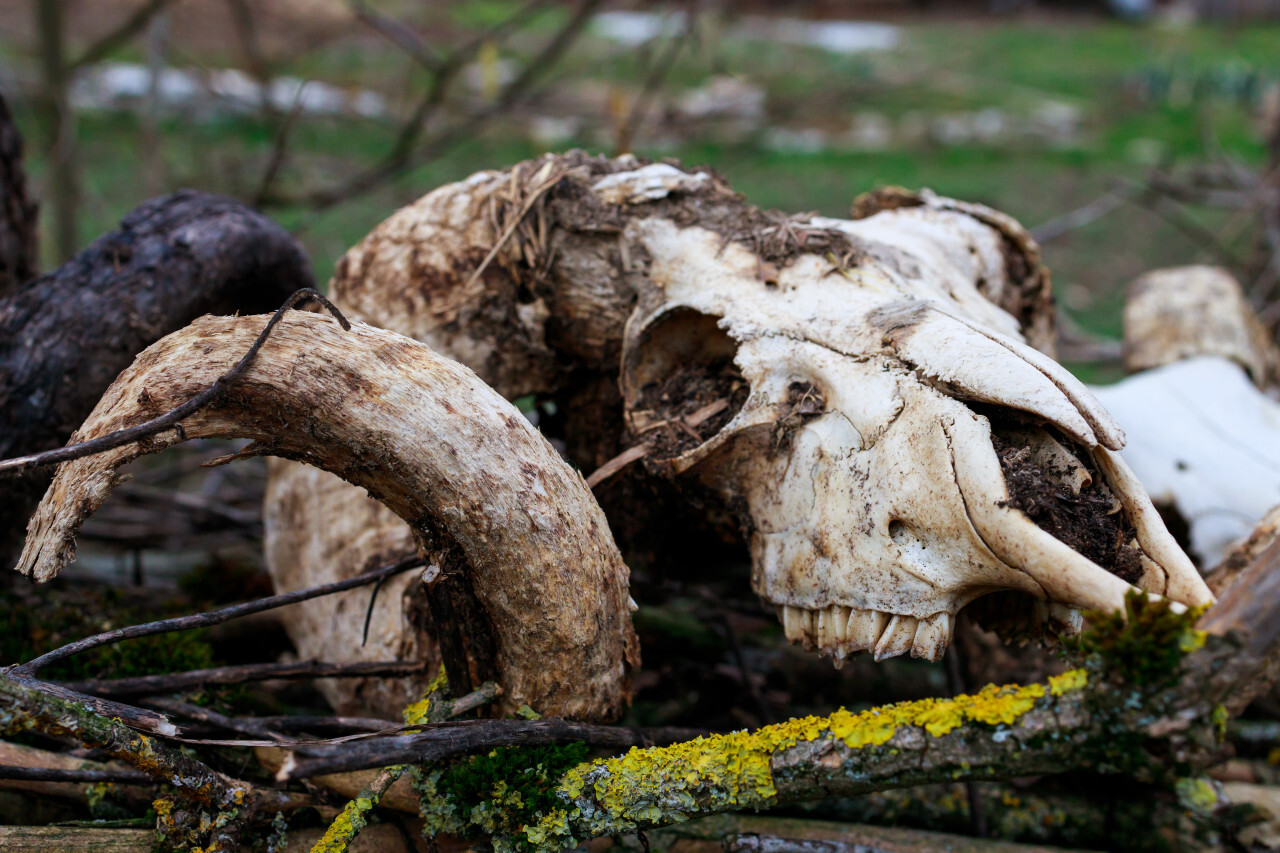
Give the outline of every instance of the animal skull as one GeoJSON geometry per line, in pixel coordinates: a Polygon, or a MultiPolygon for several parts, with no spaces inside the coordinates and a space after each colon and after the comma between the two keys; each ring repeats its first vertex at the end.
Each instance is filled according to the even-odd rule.
{"type": "MultiPolygon", "coordinates": [[[[1037,612],[1051,633],[1079,629],[1079,608],[1117,609],[1132,585],[1194,606],[1212,601],[1204,582],[1164,528],[1146,494],[1115,453],[1125,439],[1112,419],[1068,371],[1022,342],[1014,319],[979,290],[978,283],[1005,280],[999,234],[968,214],[934,205],[890,211],[858,221],[812,220],[803,227],[841,231],[870,256],[848,267],[815,254],[802,255],[764,283],[755,253],[710,231],[655,217],[631,220],[626,238],[649,252],[649,279],[661,288],[632,316],[625,333],[622,384],[629,425],[638,435],[669,431],[650,456],[672,473],[693,475],[722,493],[749,533],[755,591],[777,608],[788,638],[841,660],[856,651],[872,651],[878,659],[906,653],[936,661],[949,643],[956,612],[993,590],[1013,590],[1042,600],[1037,612]],[[1087,540],[1117,575],[1041,528],[1023,511],[1066,494],[1080,515],[1063,534],[1087,540]],[[707,435],[688,428],[714,410],[723,426],[707,435]],[[1019,495],[1019,484],[1041,493],[1019,495]]],[[[640,168],[636,184],[652,183],[640,168]]]]}
{"type": "MultiPolygon", "coordinates": [[[[1165,529],[1145,493],[1115,453],[1124,435],[1086,389],[1042,351],[1053,341],[1048,282],[1026,231],[998,212],[925,194],[882,191],[862,204],[854,221],[768,214],[750,206],[709,173],[624,158],[606,160],[571,151],[438,188],[377,227],[339,262],[330,295],[348,315],[416,338],[465,363],[506,397],[562,391],[587,374],[608,383],[619,376],[628,436],[614,436],[614,450],[642,451],[648,472],[704,483],[722,495],[749,540],[755,591],[778,609],[788,637],[840,660],[857,651],[938,658],[949,642],[955,613],[970,602],[986,611],[985,621],[1015,639],[1077,629],[1080,608],[1117,609],[1134,586],[1192,606],[1211,602],[1211,594],[1165,529]]],[[[286,544],[311,535],[344,506],[313,501],[297,464],[273,469],[273,494],[299,493],[312,510],[307,518],[283,518],[267,503],[268,540],[286,544]]],[[[361,560],[346,554],[340,566],[307,561],[308,583],[340,577],[361,560]]],[[[280,547],[270,559],[279,578],[296,549],[280,547]]],[[[588,470],[609,458],[568,447],[588,470]]],[[[364,498],[352,488],[348,506],[364,498]]]]}

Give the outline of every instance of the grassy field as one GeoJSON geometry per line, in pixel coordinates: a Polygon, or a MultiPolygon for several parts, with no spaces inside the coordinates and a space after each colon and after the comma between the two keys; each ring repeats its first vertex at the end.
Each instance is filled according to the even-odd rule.
{"type": "MultiPolygon", "coordinates": [[[[677,93],[702,83],[712,74],[737,74],[766,90],[768,123],[761,131],[730,142],[688,139],[674,143],[640,139],[636,152],[711,165],[759,205],[842,215],[855,195],[881,183],[931,187],[941,193],[992,204],[1032,226],[1093,199],[1122,181],[1140,181],[1154,162],[1177,165],[1225,154],[1257,166],[1263,157],[1258,115],[1268,96],[1280,99],[1280,27],[1136,27],[1088,19],[940,21],[904,25],[902,44],[894,51],[846,56],[726,36],[712,29],[672,68],[667,87],[677,93]],[[930,138],[899,140],[883,150],[852,150],[837,139],[856,115],[872,112],[894,123],[995,108],[1012,117],[1032,113],[1045,105],[1067,108],[1080,118],[1070,141],[942,145],[930,138]],[[781,126],[831,130],[838,141],[804,153],[769,145],[768,129],[781,126]]],[[[1099,332],[1117,334],[1119,292],[1131,277],[1152,266],[1219,260],[1212,253],[1143,208],[1128,205],[1107,218],[1045,246],[1065,309],[1099,332]]],[[[393,210],[441,183],[538,154],[543,147],[522,137],[516,124],[502,122],[375,192],[322,212],[281,207],[270,212],[298,233],[310,252],[320,280],[326,279],[339,255],[393,210]]],[[[163,174],[166,187],[193,186],[240,195],[251,194],[272,147],[273,128],[251,117],[193,122],[174,116],[161,123],[163,174]]],[[[103,232],[147,195],[139,123],[132,114],[85,113],[77,124],[85,175],[81,238],[103,232]]],[[[395,128],[387,122],[319,119],[298,122],[280,185],[286,191],[336,182],[377,158],[390,144],[395,128]]],[[[408,60],[376,39],[352,37],[307,54],[280,71],[383,91],[394,104],[403,100],[417,78],[408,60]]],[[[633,87],[641,72],[637,54],[589,36],[550,74],[548,92],[564,91],[586,83],[633,87]]],[[[490,3],[457,7],[454,24],[463,28],[485,26],[507,7],[490,3]]],[[[19,102],[18,119],[32,130],[30,168],[40,189],[47,167],[31,113],[19,102]]],[[[529,54],[555,23],[555,10],[514,41],[510,55],[529,54]]],[[[16,66],[32,63],[27,45],[0,43],[0,58],[16,66]]],[[[235,65],[237,57],[183,53],[184,62],[235,65]]],[[[608,140],[586,132],[568,145],[608,150],[608,140]]],[[[1243,227],[1227,251],[1246,257],[1251,232],[1243,227]]],[[[121,57],[139,58],[131,47],[121,57]]]]}

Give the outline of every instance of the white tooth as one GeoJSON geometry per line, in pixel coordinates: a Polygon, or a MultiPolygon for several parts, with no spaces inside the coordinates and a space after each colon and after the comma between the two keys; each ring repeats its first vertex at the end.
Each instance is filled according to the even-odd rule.
{"type": "Polygon", "coordinates": [[[1142,551],[1160,566],[1167,578],[1163,590],[1155,590],[1174,600],[1192,606],[1204,606],[1214,603],[1215,599],[1195,567],[1168,531],[1146,492],[1127,465],[1118,454],[1100,448],[1093,451],[1094,459],[1115,496],[1119,499],[1129,520],[1134,526],[1142,551]]]}
{"type": "Polygon", "coordinates": [[[863,610],[853,609],[849,615],[846,634],[849,652],[871,651],[875,648],[890,620],[889,614],[873,610],[863,610]]]}
{"type": "Polygon", "coordinates": [[[911,651],[912,656],[936,662],[941,659],[951,641],[953,618],[950,613],[942,612],[919,621],[911,651]]]}
{"type": "Polygon", "coordinates": [[[786,637],[790,642],[804,645],[809,648],[813,647],[815,638],[814,621],[814,612],[803,608],[788,606],[783,606],[782,619],[786,637]]]}
{"type": "Polygon", "coordinates": [[[918,620],[914,617],[899,615],[893,615],[889,623],[875,648],[874,656],[877,662],[905,653],[911,649],[914,642],[918,624],[918,620]]]}
{"type": "Polygon", "coordinates": [[[1009,496],[999,462],[991,444],[989,428],[977,421],[958,417],[954,422],[944,423],[950,438],[956,480],[971,522],[982,539],[1000,560],[1030,576],[1051,599],[1083,608],[1097,609],[1106,612],[1123,611],[1125,596],[1133,587],[1088,559],[1040,528],[1020,511],[1004,505],[1009,496]]]}
{"type": "Polygon", "coordinates": [[[789,642],[796,643],[802,641],[803,637],[802,617],[804,612],[799,609],[785,604],[780,609],[779,615],[783,625],[786,638],[789,642]]]}
{"type": "Polygon", "coordinates": [[[1063,626],[1061,633],[1065,635],[1076,635],[1082,630],[1084,622],[1081,611],[1062,604],[1054,603],[1049,605],[1049,618],[1063,626]]]}
{"type": "Polygon", "coordinates": [[[816,612],[815,625],[815,631],[816,643],[820,649],[834,649],[840,644],[837,628],[837,624],[834,614],[834,607],[828,607],[816,612]]]}
{"type": "Polygon", "coordinates": [[[831,625],[831,631],[836,643],[842,645],[848,640],[848,625],[851,609],[840,605],[834,605],[827,610],[828,619],[831,625]]]}

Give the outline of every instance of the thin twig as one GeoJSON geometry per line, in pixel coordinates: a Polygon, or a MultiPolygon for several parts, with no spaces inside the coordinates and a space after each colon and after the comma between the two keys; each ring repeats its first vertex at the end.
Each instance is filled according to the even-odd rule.
{"type": "Polygon", "coordinates": [[[271,152],[256,191],[253,196],[252,205],[256,208],[261,207],[270,194],[271,189],[286,159],[288,151],[288,139],[302,111],[303,97],[308,83],[304,82],[297,89],[290,109],[282,121],[275,135],[271,152]]]}
{"type": "Polygon", "coordinates": [[[553,718],[541,720],[477,720],[434,725],[416,733],[365,739],[361,742],[344,744],[340,747],[300,745],[296,751],[300,757],[282,767],[277,777],[282,780],[401,764],[422,764],[436,762],[455,755],[508,746],[579,742],[614,749],[675,743],[707,734],[705,730],[678,728],[630,728],[580,723],[553,718]]]}
{"type": "Polygon", "coordinates": [[[230,606],[216,610],[115,629],[79,640],[48,652],[12,670],[11,674],[30,677],[47,665],[94,648],[138,637],[212,626],[240,617],[355,588],[422,566],[422,560],[417,557],[409,557],[352,578],[230,606]]]}
{"type": "Polygon", "coordinates": [[[98,62],[142,32],[154,17],[173,1],[171,0],[150,0],[135,11],[118,27],[88,47],[75,59],[67,65],[67,70],[72,71],[81,67],[98,62]]]}
{"type": "Polygon", "coordinates": [[[1032,238],[1042,245],[1093,223],[1120,208],[1139,191],[1136,187],[1127,186],[1113,189],[1084,205],[1068,212],[1055,217],[1029,230],[1032,238]]]}
{"type": "Polygon", "coordinates": [[[164,697],[149,697],[145,702],[154,707],[172,714],[180,715],[196,721],[207,723],[224,729],[278,742],[286,742],[291,740],[275,730],[258,718],[233,718],[215,711],[178,700],[164,697]]]}
{"type": "Polygon", "coordinates": [[[167,781],[135,770],[82,770],[20,767],[5,765],[0,765],[0,779],[18,780],[37,782],[65,782],[90,784],[103,783],[128,783],[161,784],[167,781]]]}
{"type": "Polygon", "coordinates": [[[283,318],[286,312],[306,299],[314,299],[322,304],[337,320],[345,331],[350,329],[350,324],[338,309],[324,296],[312,288],[305,288],[297,291],[277,310],[241,360],[207,388],[186,402],[164,414],[146,422],[83,442],[44,452],[0,461],[0,475],[12,475],[36,467],[59,463],[89,456],[122,446],[179,426],[181,421],[217,400],[227,387],[246,372],[273,329],[283,318]]]}
{"type": "Polygon", "coordinates": [[[207,685],[226,685],[280,679],[345,678],[379,676],[403,677],[421,673],[428,667],[425,661],[394,660],[388,661],[326,662],[310,660],[284,663],[266,663],[219,667],[185,672],[160,674],[113,679],[95,679],[63,683],[65,687],[80,692],[120,697],[177,692],[207,685]]]}
{"type": "Polygon", "coordinates": [[[379,163],[357,174],[336,187],[318,190],[295,197],[272,197],[263,202],[272,206],[299,205],[323,210],[369,192],[404,172],[425,162],[464,139],[471,139],[483,124],[495,116],[508,111],[559,58],[585,27],[603,0],[582,0],[566,23],[526,65],[522,72],[505,87],[492,104],[426,142],[416,149],[400,144],[379,163]]]}
{"type": "Polygon", "coordinates": [[[655,55],[639,93],[617,130],[614,151],[615,156],[629,153],[632,148],[632,137],[642,122],[658,89],[674,69],[677,59],[694,32],[696,2],[690,2],[685,13],[686,25],[681,32],[671,38],[665,52],[655,55]]]}

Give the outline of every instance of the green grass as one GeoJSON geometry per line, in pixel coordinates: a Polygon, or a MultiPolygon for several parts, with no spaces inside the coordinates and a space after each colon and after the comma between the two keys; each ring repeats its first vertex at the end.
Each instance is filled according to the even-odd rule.
{"type": "MultiPolygon", "coordinates": [[[[1152,154],[1172,163],[1196,161],[1218,150],[1258,165],[1263,157],[1254,103],[1236,91],[1205,92],[1204,87],[1254,76],[1262,87],[1280,84],[1280,27],[1198,27],[1176,31],[1103,22],[1056,22],[950,21],[909,26],[899,51],[849,57],[716,35],[713,28],[674,65],[668,84],[676,91],[699,84],[713,73],[737,73],[766,89],[769,116],[794,126],[847,127],[854,112],[872,109],[890,118],[995,107],[1022,116],[1048,101],[1066,102],[1082,111],[1083,134],[1065,151],[1038,144],[945,148],[922,142],[877,152],[777,153],[753,138],[730,145],[702,141],[638,152],[712,166],[761,206],[844,215],[853,196],[882,183],[932,187],[939,192],[994,205],[1033,225],[1087,202],[1122,180],[1141,180],[1152,154]],[[1159,80],[1168,90],[1152,101],[1135,97],[1135,82],[1159,80]]],[[[1146,268],[1215,258],[1176,229],[1141,208],[1129,207],[1045,247],[1065,307],[1098,332],[1118,334],[1120,293],[1124,283],[1146,268]]],[[[321,282],[327,279],[338,256],[394,210],[436,186],[483,168],[500,167],[541,152],[506,126],[497,126],[384,187],[327,212],[285,209],[271,211],[306,244],[321,282]]],[[[161,126],[164,186],[189,186],[250,196],[271,150],[275,131],[261,120],[243,118],[194,123],[172,119],[161,126]]],[[[141,131],[132,117],[84,114],[77,127],[84,159],[82,240],[106,231],[147,195],[141,131]]],[[[391,144],[395,128],[386,122],[301,120],[292,131],[293,152],[277,184],[286,191],[337,183],[378,158],[391,144]]],[[[375,39],[349,39],[303,55],[280,71],[380,89],[399,104],[420,74],[404,56],[375,39]]],[[[583,82],[633,86],[644,68],[641,56],[588,37],[555,69],[552,89],[583,82]]],[[[490,25],[516,5],[508,0],[487,0],[429,12],[465,35],[490,25]]],[[[524,30],[504,56],[529,56],[555,27],[554,15],[524,30]]],[[[32,133],[30,168],[38,188],[46,170],[39,134],[32,133]]],[[[28,50],[0,43],[0,53],[20,63],[28,50]]],[[[31,116],[17,104],[18,121],[31,128],[31,116]]],[[[46,266],[56,261],[46,237],[46,266]]],[[[1235,248],[1247,249],[1248,230],[1235,248]]]]}

